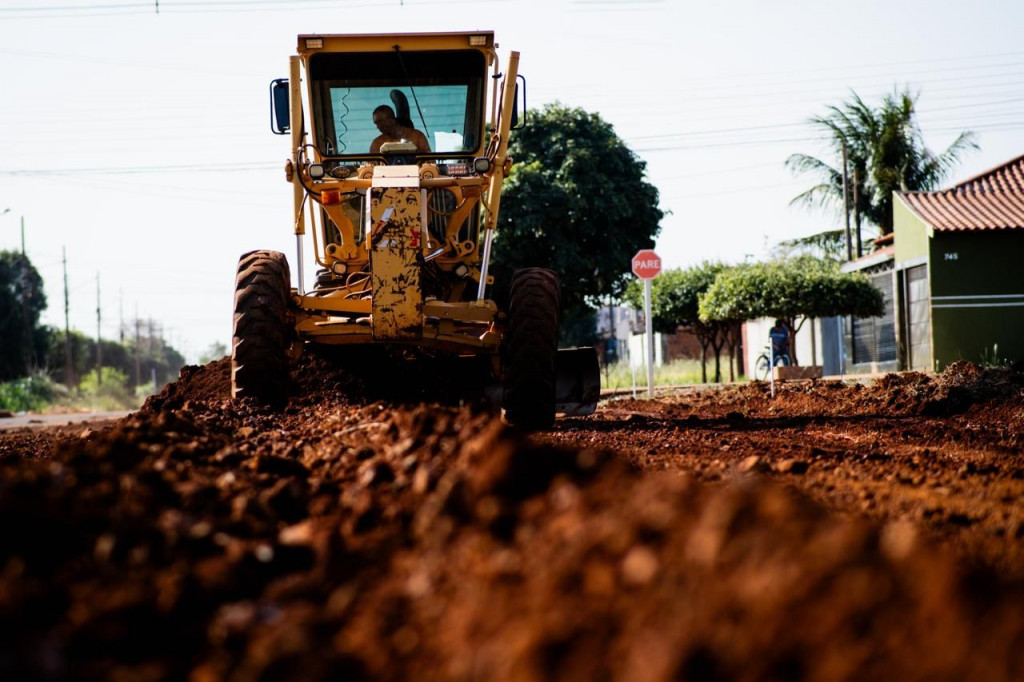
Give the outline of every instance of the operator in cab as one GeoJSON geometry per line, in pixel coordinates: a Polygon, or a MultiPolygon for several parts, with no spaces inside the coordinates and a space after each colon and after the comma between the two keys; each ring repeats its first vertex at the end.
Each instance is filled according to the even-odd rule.
{"type": "Polygon", "coordinates": [[[402,126],[397,122],[394,110],[389,105],[381,105],[373,111],[373,123],[381,133],[371,142],[370,153],[379,153],[382,144],[389,142],[396,142],[407,141],[415,144],[418,152],[430,152],[431,150],[426,136],[415,128],[402,126]]]}

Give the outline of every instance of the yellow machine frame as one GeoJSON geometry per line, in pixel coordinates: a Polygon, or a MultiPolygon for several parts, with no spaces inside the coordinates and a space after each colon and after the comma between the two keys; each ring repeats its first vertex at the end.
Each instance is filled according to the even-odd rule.
{"type": "Polygon", "coordinates": [[[293,186],[299,284],[292,292],[299,351],[302,341],[330,344],[400,343],[464,354],[496,353],[501,339],[497,306],[485,297],[491,244],[498,215],[502,184],[512,164],[506,152],[515,101],[519,53],[513,51],[501,75],[492,31],[462,33],[363,35],[299,35],[297,55],[290,58],[290,110],[292,158],[286,163],[286,176],[293,186]],[[304,139],[312,121],[303,113],[314,111],[313,87],[302,88],[302,76],[309,73],[311,57],[320,53],[456,50],[481,51],[492,74],[489,136],[480,134],[475,159],[487,158],[486,171],[463,177],[443,176],[436,165],[421,159],[417,165],[388,165],[373,161],[364,163],[352,177],[337,178],[315,172],[325,159],[318,148],[304,139]],[[422,297],[418,279],[425,258],[447,272],[456,271],[478,287],[475,300],[445,301],[422,297]],[[346,274],[337,284],[305,292],[302,244],[309,223],[316,262],[325,269],[346,274]],[[456,208],[449,213],[444,240],[426,230],[429,193],[442,188],[454,195],[456,208]],[[340,198],[354,192],[366,193],[365,235],[359,242],[356,229],[340,198]],[[460,240],[460,230],[474,211],[479,211],[481,228],[475,239],[460,240]],[[327,214],[341,242],[319,243],[328,241],[322,215],[327,214]]]}

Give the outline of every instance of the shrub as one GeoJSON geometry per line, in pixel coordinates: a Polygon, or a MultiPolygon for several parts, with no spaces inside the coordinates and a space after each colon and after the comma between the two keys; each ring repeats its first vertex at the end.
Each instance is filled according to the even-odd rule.
{"type": "Polygon", "coordinates": [[[66,397],[67,391],[63,386],[56,383],[46,375],[41,373],[36,373],[25,377],[0,383],[0,409],[11,410],[16,412],[41,410],[57,400],[66,397]]]}
{"type": "Polygon", "coordinates": [[[82,377],[78,387],[80,399],[93,409],[106,410],[137,409],[140,404],[133,391],[128,385],[126,374],[116,368],[104,367],[102,371],[102,383],[99,382],[96,370],[92,370],[82,377]]]}

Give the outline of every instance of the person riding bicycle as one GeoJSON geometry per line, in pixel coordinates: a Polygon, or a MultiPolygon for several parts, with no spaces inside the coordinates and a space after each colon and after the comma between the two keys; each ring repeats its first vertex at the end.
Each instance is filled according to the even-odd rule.
{"type": "Polygon", "coordinates": [[[785,364],[789,364],[790,360],[790,334],[788,328],[781,319],[776,319],[774,326],[770,329],[769,334],[771,342],[772,354],[774,358],[773,364],[778,364],[781,358],[785,364]]]}

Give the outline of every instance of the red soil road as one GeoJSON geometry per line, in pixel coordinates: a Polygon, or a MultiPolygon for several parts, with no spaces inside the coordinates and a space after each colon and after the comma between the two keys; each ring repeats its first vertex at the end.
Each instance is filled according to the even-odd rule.
{"type": "Polygon", "coordinates": [[[0,434],[0,679],[223,680],[441,679],[446,680],[913,680],[1024,679],[1024,435],[1024,374],[960,364],[937,376],[890,375],[868,386],[821,382],[783,384],[775,400],[761,384],[681,393],[654,401],[611,401],[590,418],[560,420],[552,431],[527,436],[508,430],[488,408],[451,400],[452,389],[405,365],[384,377],[377,362],[332,363],[308,356],[294,370],[291,404],[282,414],[228,401],[228,361],[183,370],[180,380],[134,415],[105,428],[0,434]]]}

